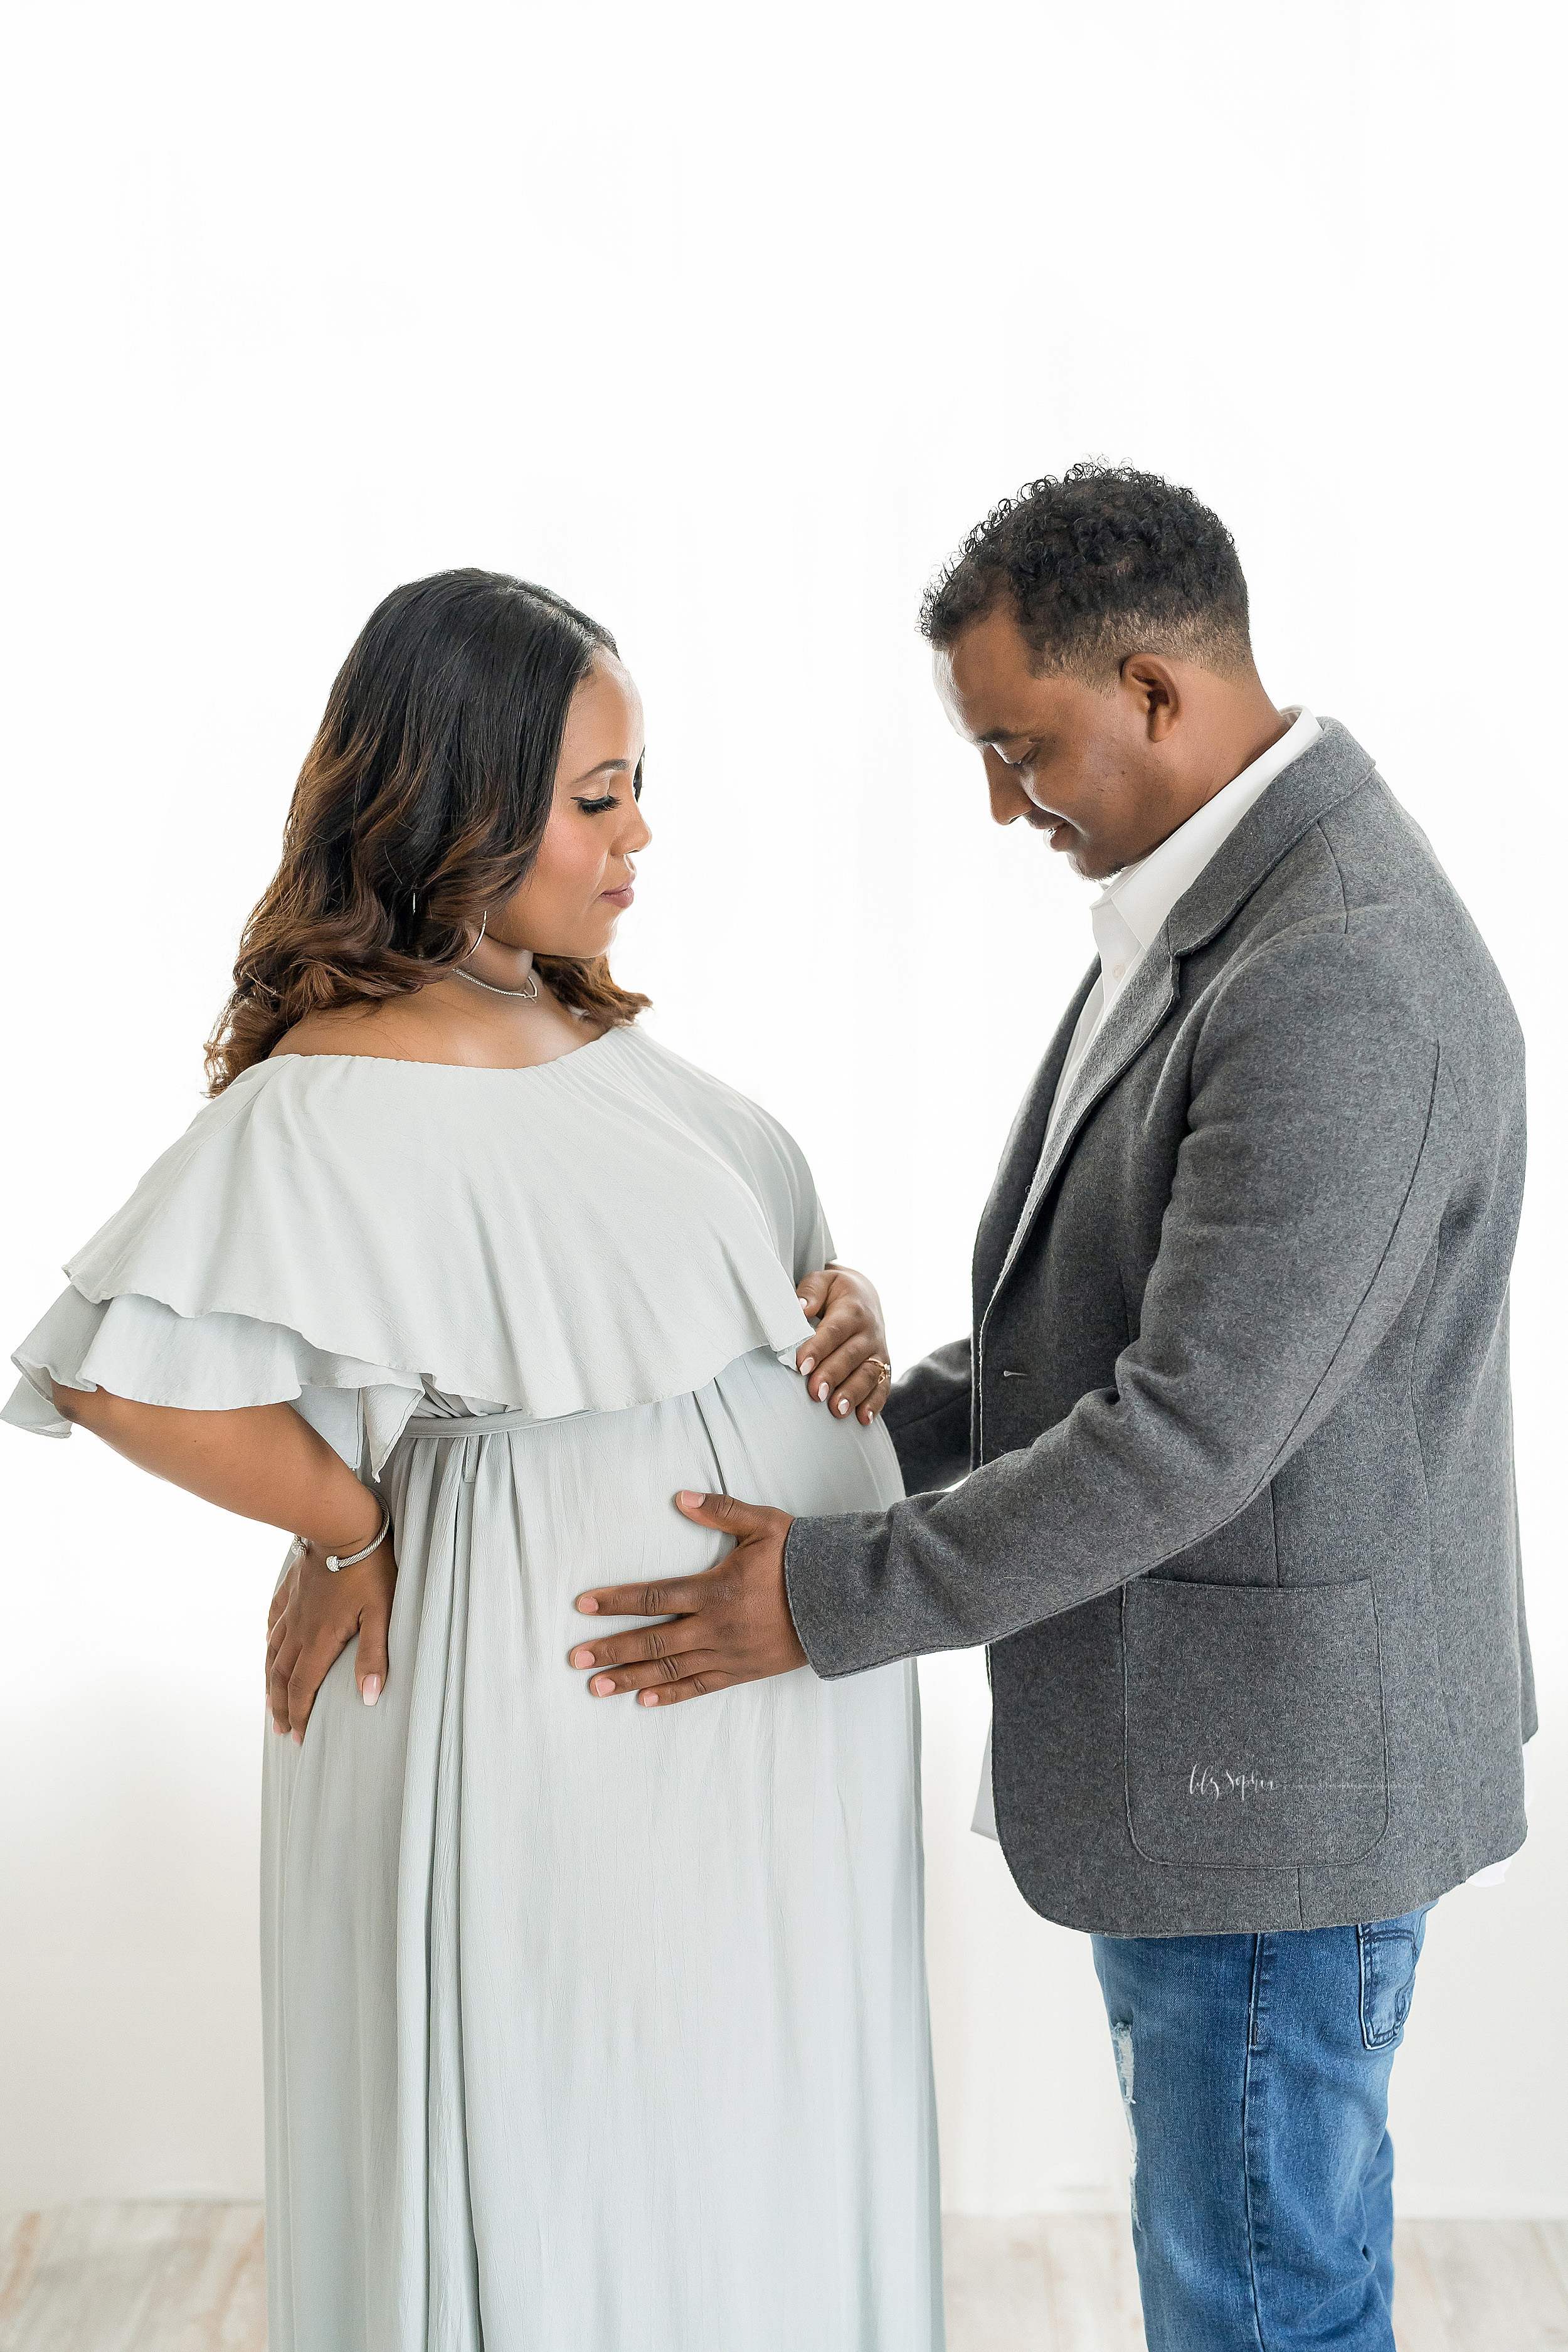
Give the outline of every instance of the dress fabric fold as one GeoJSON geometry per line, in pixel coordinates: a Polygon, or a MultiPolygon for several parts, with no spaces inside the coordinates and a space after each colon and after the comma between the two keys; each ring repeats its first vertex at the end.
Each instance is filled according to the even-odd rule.
{"type": "Polygon", "coordinates": [[[302,1747],[266,1734],[262,1850],[269,2346],[285,2352],[925,2352],[942,2343],[935,2129],[923,1962],[916,1679],[908,1664],[824,1685],[807,1670],[663,1711],[590,1698],[565,1654],[589,1626],[571,1603],[591,1583],[655,1581],[711,1565],[727,1546],[673,1507],[691,1485],[808,1512],[883,1507],[902,1491],[886,1431],[831,1420],[791,1368],[806,1326],[795,1285],[833,1253],[808,1167],[775,1121],[637,1031],[616,1031],[552,1065],[484,1072],[335,1056],[265,1063],[210,1106],[68,1270],[72,1286],[16,1356],[23,1379],[5,1417],[59,1435],[49,1380],[196,1408],[289,1401],[382,1490],[400,1562],[385,1692],[364,1709],[345,1652],[321,1690],[302,1747]]]}

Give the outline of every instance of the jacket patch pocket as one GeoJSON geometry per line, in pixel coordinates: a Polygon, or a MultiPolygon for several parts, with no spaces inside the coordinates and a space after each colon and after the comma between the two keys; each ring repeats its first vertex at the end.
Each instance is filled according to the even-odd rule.
{"type": "Polygon", "coordinates": [[[1122,1589],[1126,1793],[1130,1830],[1136,1850],[1152,1862],[1186,1866],[1273,1868],[1354,1862],[1375,1847],[1388,1825],[1388,1790],[1377,1621],[1371,1582],[1292,1588],[1215,1585],[1143,1577],[1122,1589]]]}

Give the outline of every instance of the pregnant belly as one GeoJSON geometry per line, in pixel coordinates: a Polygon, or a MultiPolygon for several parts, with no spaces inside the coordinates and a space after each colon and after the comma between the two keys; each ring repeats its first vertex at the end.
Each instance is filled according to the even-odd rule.
{"type": "MultiPolygon", "coordinates": [[[[387,1472],[400,1569],[393,1626],[393,1680],[398,1680],[398,1656],[425,1651],[449,1605],[462,1615],[470,1658],[481,1646],[494,1663],[504,1659],[507,1686],[526,1685],[548,1717],[584,1707],[585,1677],[564,1667],[566,1654],[590,1626],[572,1607],[577,1593],[598,1584],[655,1585],[710,1569],[731,1547],[727,1538],[690,1523],[675,1506],[679,1490],[720,1491],[799,1515],[877,1510],[901,1497],[895,1451],[882,1423],[832,1417],[794,1370],[763,1349],[737,1359],[702,1389],[645,1406],[484,1430],[483,1415],[451,1435],[412,1434],[397,1448],[387,1472]]],[[[601,1633],[648,1619],[592,1620],[601,1633]]]]}
{"type": "Polygon", "coordinates": [[[702,1391],[647,1407],[525,1428],[484,1442],[472,1484],[468,1527],[457,1529],[457,1578],[467,1592],[465,1742],[471,1758],[479,1742],[498,1781],[514,1780],[510,1802],[531,1811],[542,1800],[576,1821],[616,1814],[625,1831],[627,1801],[658,1843],[704,1842],[721,1819],[734,1834],[736,1805],[755,1833],[778,1805],[777,1773],[794,1786],[807,1757],[827,1785],[908,1789],[913,1671],[901,1665],[829,1685],[806,1669],[664,1710],[643,1710],[630,1697],[591,1698],[587,1674],[566,1665],[569,1650],[585,1635],[652,1622],[652,1616],[584,1619],[572,1606],[579,1591],[600,1583],[657,1586],[710,1569],[730,1549],[729,1538],[689,1522],[673,1500],[682,1487],[724,1492],[799,1514],[879,1509],[902,1494],[892,1444],[881,1424],[837,1420],[809,1398],[803,1380],[763,1350],[736,1360],[702,1391]]]}
{"type": "Polygon", "coordinates": [[[598,1583],[626,1583],[694,1573],[712,1565],[729,1548],[728,1539],[688,1522],[673,1499],[681,1488],[726,1493],[801,1515],[877,1509],[900,1498],[902,1488],[893,1447],[882,1423],[835,1419],[808,1395],[804,1380],[764,1349],[737,1360],[701,1391],[620,1412],[586,1414],[419,1448],[414,1486],[441,1475],[439,1457],[468,1450],[471,1542],[475,1554],[515,1565],[540,1601],[598,1583]]]}
{"type": "Polygon", "coordinates": [[[387,1699],[421,1683],[460,1685],[466,1811],[586,1822],[632,1811],[657,1840],[702,1838],[700,1823],[773,1812],[774,1772],[797,1775],[806,1755],[831,1782],[907,1786],[911,1763],[912,1671],[901,1666],[826,1685],[807,1669],[665,1710],[644,1710],[627,1696],[595,1699],[567,1654],[587,1634],[648,1623],[657,1615],[584,1619],[573,1606],[580,1591],[606,1583],[655,1587],[709,1570],[730,1549],[729,1538],[685,1519],[673,1499],[681,1488],[721,1491],[801,1514],[879,1509],[902,1494],[893,1447],[882,1425],[833,1419],[795,1372],[761,1349],[736,1360],[701,1391],[617,1413],[584,1414],[452,1440],[416,1439],[398,1463],[398,1584],[387,1699]]]}

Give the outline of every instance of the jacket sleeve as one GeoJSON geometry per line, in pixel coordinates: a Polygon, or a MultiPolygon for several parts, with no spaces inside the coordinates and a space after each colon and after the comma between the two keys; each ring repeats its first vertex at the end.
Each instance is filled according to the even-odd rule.
{"type": "Polygon", "coordinates": [[[910,1493],[950,1487],[970,1471],[971,1455],[972,1345],[967,1335],[935,1350],[895,1381],[882,1415],[896,1451],[906,1490],[910,1493]]]}
{"type": "Polygon", "coordinates": [[[1194,1049],[1187,1123],[1136,1336],[1118,1360],[1112,1387],[1089,1393],[1029,1446],[982,1465],[952,1493],[915,1496],[884,1512],[796,1519],[785,1549],[788,1593],[799,1635],[817,1673],[834,1677],[910,1654],[1001,1639],[1117,1587],[1204,1540],[1238,1513],[1332,1410],[1394,1323],[1434,1244],[1460,1149],[1460,1108],[1430,1020],[1409,983],[1406,963],[1363,918],[1342,930],[1289,932],[1246,961],[1221,985],[1194,1049]]]}

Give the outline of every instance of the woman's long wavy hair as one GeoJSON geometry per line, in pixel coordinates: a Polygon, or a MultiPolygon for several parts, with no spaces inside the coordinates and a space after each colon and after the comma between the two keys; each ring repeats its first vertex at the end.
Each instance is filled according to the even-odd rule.
{"type": "MultiPolygon", "coordinates": [[[[601,650],[617,651],[609,632],[546,589],[500,574],[460,569],[396,588],[374,613],[341,669],[289,806],[279,868],[245,927],[230,995],[205,1048],[210,1094],[218,1095],[308,1014],[414,992],[469,953],[485,908],[500,904],[527,875],[546,829],[569,703],[601,650]]],[[[609,1025],[631,1023],[649,1001],[614,983],[605,960],[536,955],[536,966],[562,1002],[609,1025]]]]}

